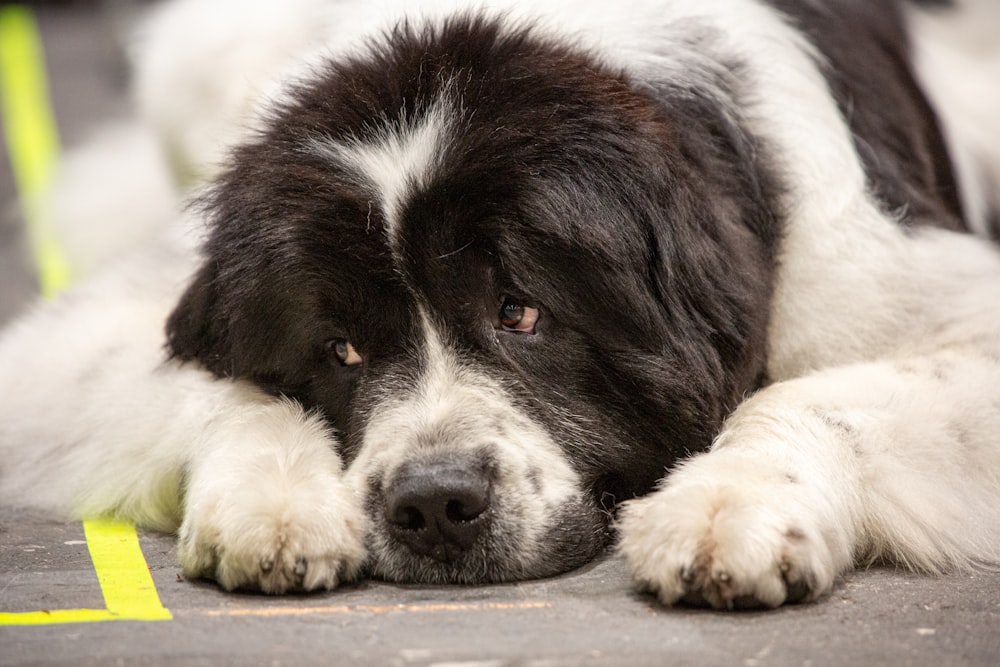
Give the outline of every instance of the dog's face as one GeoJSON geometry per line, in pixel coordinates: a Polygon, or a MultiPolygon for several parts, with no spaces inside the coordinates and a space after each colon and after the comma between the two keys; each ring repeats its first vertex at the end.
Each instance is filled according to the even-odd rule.
{"type": "Polygon", "coordinates": [[[753,149],[710,100],[691,91],[653,95],[576,51],[488,21],[466,18],[435,31],[398,30],[361,58],[330,64],[276,111],[263,135],[237,149],[206,203],[212,226],[205,262],[167,326],[173,354],[197,360],[221,376],[242,377],[322,411],[336,430],[349,476],[366,498],[370,519],[369,548],[372,574],[395,580],[474,583],[535,577],[561,572],[587,561],[606,544],[614,504],[649,490],[675,458],[706,447],[729,409],[761,379],[770,274],[770,218],[753,149]]]}

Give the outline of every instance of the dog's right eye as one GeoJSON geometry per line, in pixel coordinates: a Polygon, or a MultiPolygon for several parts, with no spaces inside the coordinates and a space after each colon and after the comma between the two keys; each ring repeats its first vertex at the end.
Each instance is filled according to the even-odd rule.
{"type": "Polygon", "coordinates": [[[341,366],[355,366],[363,363],[363,357],[359,354],[348,340],[343,338],[335,338],[326,341],[326,349],[329,355],[335,359],[341,366]]]}
{"type": "Polygon", "coordinates": [[[499,316],[500,328],[504,331],[527,334],[534,334],[537,323],[540,317],[539,309],[526,306],[506,298],[501,306],[499,316]]]}

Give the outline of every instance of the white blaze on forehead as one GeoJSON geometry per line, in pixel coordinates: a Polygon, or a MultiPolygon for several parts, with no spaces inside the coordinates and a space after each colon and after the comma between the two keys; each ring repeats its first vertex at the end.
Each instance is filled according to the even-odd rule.
{"type": "Polygon", "coordinates": [[[369,134],[339,141],[314,137],[307,143],[310,151],[337,164],[357,180],[358,184],[370,190],[383,215],[386,232],[391,245],[395,245],[402,210],[408,199],[428,183],[447,148],[450,125],[455,122],[453,107],[443,96],[427,108],[410,115],[403,113],[395,119],[373,119],[369,134]]]}
{"type": "MultiPolygon", "coordinates": [[[[419,396],[426,409],[425,419],[432,424],[448,418],[448,413],[456,410],[456,406],[461,404],[464,394],[478,385],[492,389],[491,382],[479,374],[463,369],[452,351],[447,348],[442,336],[428,314],[421,307],[420,311],[424,341],[423,360],[424,366],[419,385],[419,396]]],[[[481,392],[472,392],[480,398],[484,398],[481,392]]]]}

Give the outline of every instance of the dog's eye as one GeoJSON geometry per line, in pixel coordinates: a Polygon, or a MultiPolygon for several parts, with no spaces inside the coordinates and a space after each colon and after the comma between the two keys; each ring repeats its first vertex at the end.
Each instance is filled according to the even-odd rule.
{"type": "Polygon", "coordinates": [[[508,299],[502,303],[499,315],[499,321],[502,331],[516,332],[528,334],[534,334],[540,315],[538,308],[528,307],[508,299]]]}
{"type": "Polygon", "coordinates": [[[348,340],[341,338],[337,338],[326,341],[326,346],[327,352],[336,359],[341,366],[354,366],[362,363],[363,359],[348,340]]]}

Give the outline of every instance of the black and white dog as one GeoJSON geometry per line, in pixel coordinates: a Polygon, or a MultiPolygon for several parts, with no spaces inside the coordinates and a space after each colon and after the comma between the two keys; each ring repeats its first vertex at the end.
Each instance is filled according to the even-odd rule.
{"type": "Polygon", "coordinates": [[[399,581],[478,583],[547,576],[580,566],[604,549],[615,534],[636,584],[669,603],[772,606],[822,596],[845,569],[881,558],[933,573],[1000,558],[1000,253],[985,237],[996,220],[1000,177],[1000,66],[996,50],[971,57],[948,41],[967,27],[998,26],[964,13],[992,7],[862,0],[708,0],[444,2],[181,1],[155,15],[140,59],[139,100],[182,174],[211,182],[186,217],[208,222],[200,263],[185,255],[184,242],[160,244],[13,326],[0,343],[0,440],[5,498],[89,514],[110,513],[151,528],[179,531],[179,557],[186,573],[265,592],[323,589],[361,575],[399,581]],[[237,132],[254,107],[253,129],[237,132]]]}

